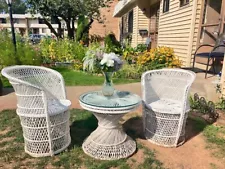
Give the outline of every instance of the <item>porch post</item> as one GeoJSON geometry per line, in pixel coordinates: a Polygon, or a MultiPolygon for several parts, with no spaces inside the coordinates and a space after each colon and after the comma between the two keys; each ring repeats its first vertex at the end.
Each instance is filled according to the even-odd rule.
{"type": "Polygon", "coordinates": [[[221,81],[221,96],[223,97],[225,94],[225,63],[224,65],[225,57],[225,52],[224,54],[224,58],[222,70],[221,81]]]}

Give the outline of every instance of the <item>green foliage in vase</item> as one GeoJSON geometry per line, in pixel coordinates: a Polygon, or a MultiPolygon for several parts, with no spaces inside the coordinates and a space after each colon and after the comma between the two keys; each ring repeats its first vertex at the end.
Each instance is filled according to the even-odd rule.
{"type": "Polygon", "coordinates": [[[89,47],[89,48],[86,53],[84,58],[83,59],[83,70],[91,72],[100,72],[100,66],[97,62],[97,60],[103,59],[102,58],[102,56],[104,52],[104,50],[100,45],[99,43],[92,43],[89,47]]]}

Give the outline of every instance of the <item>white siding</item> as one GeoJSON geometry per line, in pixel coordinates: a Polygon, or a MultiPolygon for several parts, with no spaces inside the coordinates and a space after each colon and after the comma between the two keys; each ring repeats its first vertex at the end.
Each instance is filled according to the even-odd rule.
{"type": "MultiPolygon", "coordinates": [[[[170,0],[170,4],[169,11],[165,13],[162,13],[163,4],[161,0],[161,2],[160,6],[159,27],[158,42],[158,46],[168,46],[173,48],[175,52],[176,55],[183,61],[183,65],[188,67],[191,63],[187,63],[191,56],[190,52],[190,48],[192,48],[192,43],[190,40],[190,36],[194,35],[193,34],[191,27],[191,26],[195,24],[192,19],[194,19],[193,12],[193,8],[194,10],[193,5],[195,5],[195,0],[190,0],[190,2],[187,6],[180,7],[180,1],[178,0],[170,0]]],[[[193,36],[197,36],[196,34],[193,36]]]]}
{"type": "Polygon", "coordinates": [[[137,44],[141,44],[145,43],[146,39],[147,38],[142,38],[139,33],[140,28],[141,29],[145,29],[149,31],[149,18],[146,17],[143,13],[140,8],[137,7],[138,11],[138,16],[137,31],[137,36],[138,34],[137,39],[137,41],[136,46],[137,44]]]}

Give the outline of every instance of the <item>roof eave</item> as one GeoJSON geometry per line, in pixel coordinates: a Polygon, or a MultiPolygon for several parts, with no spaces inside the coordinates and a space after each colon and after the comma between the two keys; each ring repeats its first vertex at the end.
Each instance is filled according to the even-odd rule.
{"type": "Polygon", "coordinates": [[[132,9],[137,6],[136,0],[121,0],[123,1],[119,1],[115,7],[113,17],[121,17],[125,14],[132,9]]]}

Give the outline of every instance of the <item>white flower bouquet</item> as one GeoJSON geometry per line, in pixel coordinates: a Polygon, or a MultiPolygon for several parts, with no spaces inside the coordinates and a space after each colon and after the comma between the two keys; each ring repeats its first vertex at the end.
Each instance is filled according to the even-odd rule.
{"type": "Polygon", "coordinates": [[[86,53],[86,55],[84,59],[83,60],[83,69],[88,71],[95,72],[95,71],[100,69],[105,72],[113,72],[117,71],[121,68],[123,63],[119,56],[114,53],[104,53],[104,49],[100,47],[95,48],[91,49],[89,49],[86,53]]]}
{"type": "Polygon", "coordinates": [[[100,65],[102,70],[108,72],[106,71],[111,72],[118,71],[122,66],[123,63],[119,57],[119,56],[114,53],[108,53],[110,54],[105,53],[104,52],[103,57],[100,62],[100,65]]]}
{"type": "Polygon", "coordinates": [[[104,53],[104,49],[102,47],[98,47],[94,46],[88,50],[85,57],[83,61],[84,61],[83,65],[83,69],[86,70],[93,72],[97,72],[100,70],[102,70],[103,76],[104,74],[105,79],[102,90],[102,94],[105,96],[112,96],[114,93],[114,89],[112,81],[112,77],[115,71],[117,71],[121,68],[123,63],[120,58],[119,55],[114,54],[116,53],[104,53]]]}

